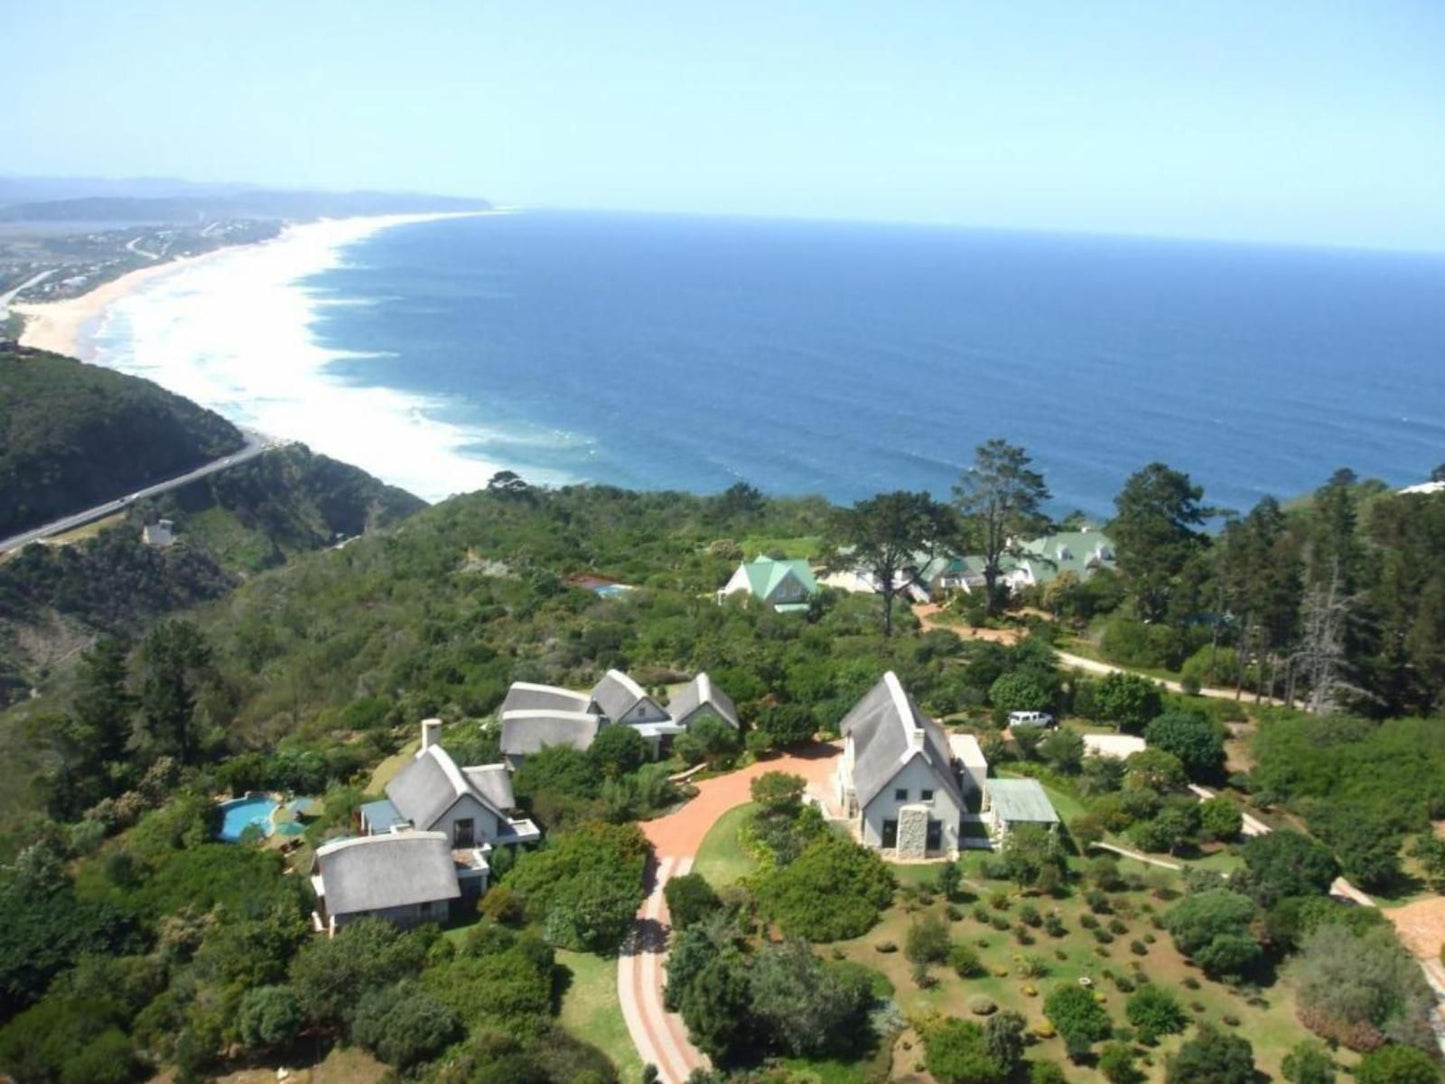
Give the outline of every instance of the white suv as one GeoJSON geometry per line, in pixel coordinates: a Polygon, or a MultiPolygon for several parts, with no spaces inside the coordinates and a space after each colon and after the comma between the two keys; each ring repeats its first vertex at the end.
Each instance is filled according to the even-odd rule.
{"type": "Polygon", "coordinates": [[[1055,718],[1049,713],[1033,711],[1014,711],[1009,714],[1008,721],[1009,727],[1053,727],[1055,718]]]}

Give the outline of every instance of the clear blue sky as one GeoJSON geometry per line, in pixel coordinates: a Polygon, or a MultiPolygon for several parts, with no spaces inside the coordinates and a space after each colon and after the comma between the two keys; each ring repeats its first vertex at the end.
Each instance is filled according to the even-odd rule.
{"type": "Polygon", "coordinates": [[[398,188],[482,195],[521,205],[864,218],[1445,250],[1445,0],[1070,0],[1022,4],[958,0],[653,2],[349,0],[136,0],[8,2],[3,34],[7,102],[0,134],[0,174],[166,176],[287,186],[398,188]]]}

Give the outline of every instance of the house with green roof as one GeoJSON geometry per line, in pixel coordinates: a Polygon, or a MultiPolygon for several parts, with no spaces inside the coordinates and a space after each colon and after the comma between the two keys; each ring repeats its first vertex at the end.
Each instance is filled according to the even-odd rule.
{"type": "Polygon", "coordinates": [[[1052,833],[1057,831],[1060,819],[1041,784],[1033,778],[1003,779],[996,778],[987,780],[984,787],[984,802],[981,816],[995,845],[1001,845],[1011,830],[1020,825],[1036,825],[1052,833]]]}
{"type": "Polygon", "coordinates": [[[817,591],[817,585],[809,563],[803,559],[777,559],[761,557],[753,561],[742,563],[727,583],[717,594],[720,602],[726,597],[745,593],[780,612],[805,611],[809,600],[817,591]]]}
{"type": "MultiPolygon", "coordinates": [[[[1117,561],[1112,541],[1100,531],[1088,528],[1076,531],[1059,532],[1019,543],[1001,557],[999,582],[1014,591],[1050,583],[1064,572],[1073,573],[1081,583],[1087,581],[1100,569],[1117,569],[1117,561]]],[[[953,590],[962,590],[970,594],[984,589],[984,558],[979,554],[958,557],[938,558],[920,567],[919,579],[935,597],[953,590]]]]}

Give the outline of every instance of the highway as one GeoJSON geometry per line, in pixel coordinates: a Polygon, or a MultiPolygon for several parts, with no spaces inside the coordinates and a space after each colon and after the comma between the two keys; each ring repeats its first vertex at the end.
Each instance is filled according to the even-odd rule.
{"type": "Polygon", "coordinates": [[[243,430],[246,442],[243,449],[220,459],[215,460],[182,475],[143,488],[129,494],[0,541],[0,552],[8,552],[86,524],[124,510],[135,501],[163,493],[256,457],[265,451],[288,443],[243,430]]]}

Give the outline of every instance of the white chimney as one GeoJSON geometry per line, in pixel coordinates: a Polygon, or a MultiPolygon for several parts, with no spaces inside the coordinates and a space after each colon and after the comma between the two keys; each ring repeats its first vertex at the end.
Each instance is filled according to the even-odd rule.
{"type": "Polygon", "coordinates": [[[909,730],[908,734],[909,746],[910,750],[921,750],[925,748],[926,735],[924,730],[920,727],[914,727],[909,730]]]}
{"type": "Polygon", "coordinates": [[[442,721],[436,718],[422,720],[421,727],[421,749],[424,751],[439,743],[442,721]]]}

